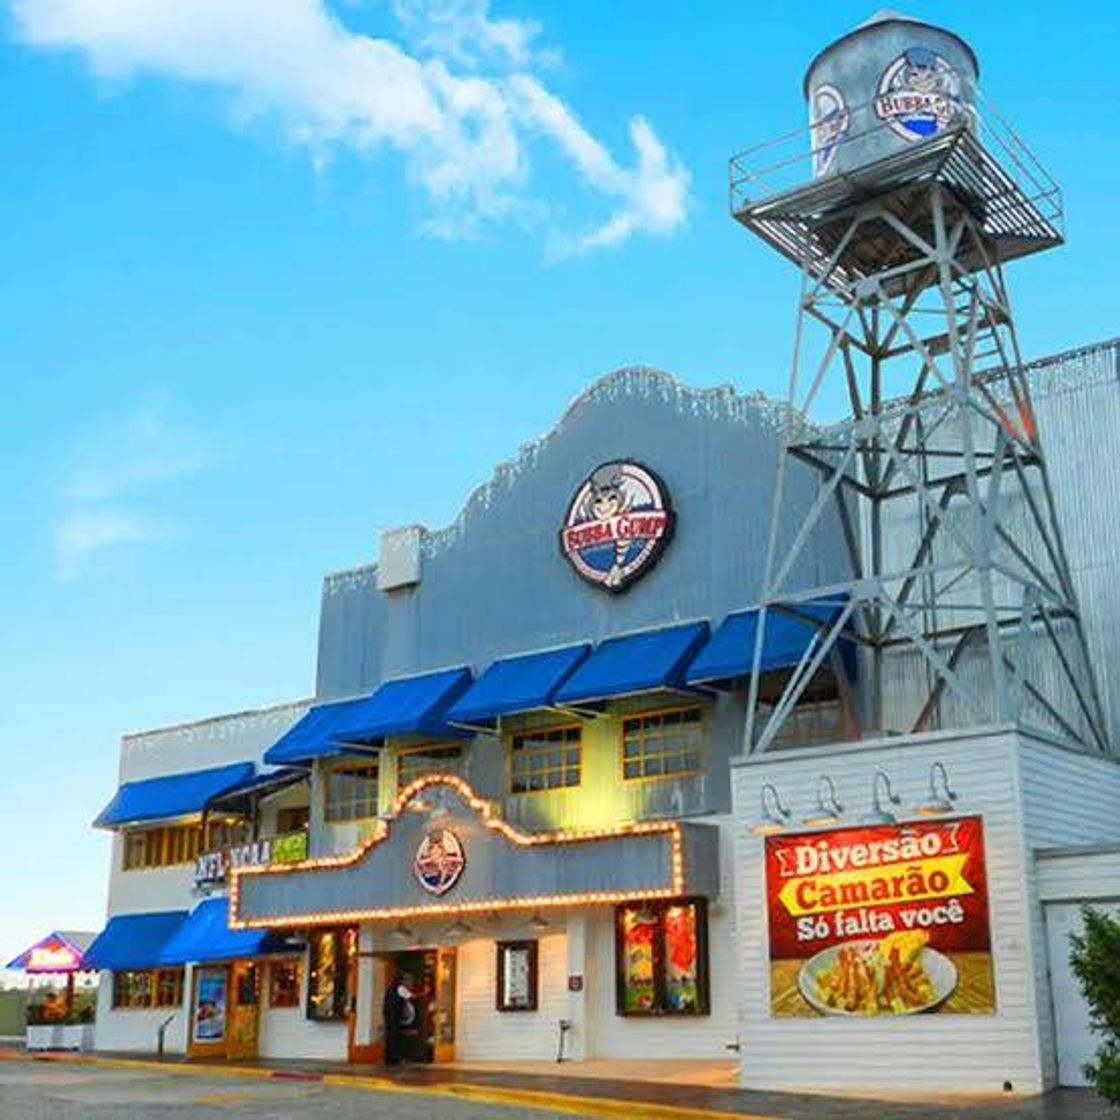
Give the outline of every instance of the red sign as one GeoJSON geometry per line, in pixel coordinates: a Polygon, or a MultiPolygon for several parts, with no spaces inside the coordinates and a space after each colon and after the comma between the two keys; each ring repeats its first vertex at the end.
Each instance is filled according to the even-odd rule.
{"type": "Polygon", "coordinates": [[[992,1012],[995,1006],[982,820],[976,817],[771,836],[765,841],[770,953],[771,1014],[778,1017],[828,1015],[870,1016],[936,1011],[963,1013],[992,1012]]]}

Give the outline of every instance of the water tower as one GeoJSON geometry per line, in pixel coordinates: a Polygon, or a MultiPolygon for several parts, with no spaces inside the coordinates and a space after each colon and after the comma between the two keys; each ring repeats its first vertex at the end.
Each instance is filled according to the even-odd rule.
{"type": "Polygon", "coordinates": [[[748,750],[766,751],[805,695],[831,670],[841,683],[851,737],[1007,722],[1035,728],[1086,750],[1109,752],[1110,745],[1049,483],[1045,455],[1023,368],[1004,270],[1007,262],[1063,244],[1061,192],[1014,132],[981,101],[977,56],[958,35],[886,10],[819,53],[804,79],[810,126],[805,130],[750,150],[730,161],[733,217],[798,266],[801,274],[784,446],[775,499],[752,685],[748,750]],[[760,670],[766,621],[778,612],[801,618],[815,628],[817,638],[789,678],[769,685],[760,670]],[[808,469],[820,476],[817,499],[803,525],[788,537],[780,532],[784,481],[790,469],[808,469]],[[790,586],[796,561],[821,542],[843,561],[814,587],[790,586]],[[823,403],[834,409],[832,422],[817,420],[823,403]]]}

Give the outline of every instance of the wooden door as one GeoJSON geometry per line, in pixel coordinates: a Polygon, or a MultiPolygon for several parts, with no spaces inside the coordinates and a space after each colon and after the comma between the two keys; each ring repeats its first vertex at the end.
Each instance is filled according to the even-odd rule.
{"type": "Polygon", "coordinates": [[[233,963],[230,967],[229,1032],[227,1054],[230,1059],[247,1059],[256,1057],[258,1051],[261,980],[261,970],[257,962],[241,960],[233,963]]]}
{"type": "Polygon", "coordinates": [[[435,949],[435,991],[433,1032],[434,1036],[433,1059],[434,1063],[446,1063],[455,1061],[456,1025],[456,983],[457,955],[455,947],[435,949]]]}

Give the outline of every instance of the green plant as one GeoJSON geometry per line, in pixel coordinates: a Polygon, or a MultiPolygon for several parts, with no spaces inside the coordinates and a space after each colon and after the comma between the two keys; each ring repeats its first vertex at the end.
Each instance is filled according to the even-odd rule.
{"type": "Polygon", "coordinates": [[[1071,952],[1070,963],[1089,1006],[1091,1029],[1102,1038],[1095,1060],[1084,1067],[1086,1075],[1101,1097],[1113,1104],[1120,1104],[1120,921],[1085,904],[1081,909],[1083,924],[1083,933],[1070,935],[1071,952]]]}

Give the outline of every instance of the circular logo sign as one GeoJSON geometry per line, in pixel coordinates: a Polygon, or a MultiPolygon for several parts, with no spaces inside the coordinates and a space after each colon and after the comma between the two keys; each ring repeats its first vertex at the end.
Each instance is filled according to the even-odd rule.
{"type": "Polygon", "coordinates": [[[915,46],[908,49],[890,63],[882,74],[874,104],[876,116],[886,122],[895,133],[912,142],[938,134],[957,122],[962,116],[964,108],[960,99],[960,76],[947,60],[928,48],[915,46]]]}
{"type": "Polygon", "coordinates": [[[621,592],[653,567],[672,534],[675,520],[667,489],[654,472],[634,461],[618,460],[599,465],[581,484],[570,503],[560,537],[560,549],[581,577],[611,592],[621,592]]]}
{"type": "Polygon", "coordinates": [[[830,84],[823,84],[812,93],[812,142],[815,174],[819,176],[827,172],[833,161],[840,143],[848,131],[850,124],[850,114],[842,94],[838,88],[830,84]]]}
{"type": "Polygon", "coordinates": [[[442,895],[455,886],[462,874],[466,861],[463,847],[457,836],[449,829],[430,831],[421,842],[414,857],[413,870],[418,881],[425,890],[436,896],[442,895]]]}

